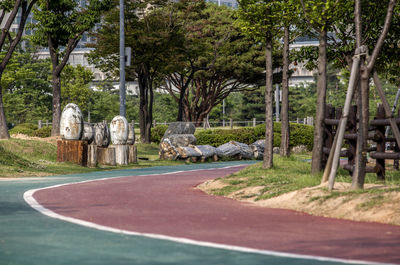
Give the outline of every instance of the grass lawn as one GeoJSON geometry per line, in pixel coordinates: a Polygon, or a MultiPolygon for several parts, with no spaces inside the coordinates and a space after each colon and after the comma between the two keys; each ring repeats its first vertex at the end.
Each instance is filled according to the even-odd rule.
{"type": "Polygon", "coordinates": [[[175,165],[184,164],[184,161],[162,161],[158,159],[158,144],[137,144],[138,152],[138,163],[125,166],[103,166],[95,168],[89,168],[66,162],[60,163],[56,162],[57,147],[55,141],[48,142],[44,141],[12,138],[8,140],[0,140],[0,177],[23,177],[42,176],[62,174],[85,173],[102,170],[108,170],[124,168],[136,168],[163,165],[175,165]]]}
{"type": "MultiPolygon", "coordinates": [[[[219,179],[224,185],[224,187],[211,190],[214,195],[226,196],[234,192],[250,187],[263,187],[254,194],[246,195],[250,198],[251,197],[256,200],[260,200],[267,199],[278,196],[285,193],[305,188],[319,185],[323,174],[311,175],[310,170],[309,154],[297,155],[296,154],[289,157],[282,157],[278,155],[274,155],[274,164],[273,168],[267,170],[262,168],[262,162],[248,167],[241,171],[224,178],[219,179]]],[[[329,194],[327,198],[317,198],[322,200],[337,196],[350,196],[353,194],[368,193],[368,192],[376,194],[392,191],[400,191],[400,172],[393,170],[387,170],[386,183],[387,189],[368,189],[342,192],[334,191],[329,194]]],[[[344,182],[351,183],[351,177],[346,170],[339,169],[335,182],[344,182]]],[[[367,174],[365,183],[369,183],[382,184],[382,181],[378,181],[375,174],[367,174]]]]}

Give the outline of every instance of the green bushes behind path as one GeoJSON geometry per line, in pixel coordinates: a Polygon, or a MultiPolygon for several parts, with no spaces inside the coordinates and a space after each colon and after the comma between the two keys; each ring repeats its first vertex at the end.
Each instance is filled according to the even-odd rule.
{"type": "MultiPolygon", "coordinates": [[[[265,139],[265,124],[261,124],[254,127],[248,127],[233,129],[218,129],[198,130],[195,134],[198,145],[211,145],[216,147],[232,140],[248,144],[251,144],[256,141],[261,139],[265,139]]],[[[306,145],[308,150],[312,150],[313,140],[313,126],[293,123],[290,123],[290,146],[306,145]]],[[[159,143],[168,126],[164,125],[159,125],[152,129],[152,142],[159,143]]],[[[281,129],[281,122],[274,122],[274,147],[280,147],[281,129]]]]}
{"type": "Polygon", "coordinates": [[[39,129],[37,125],[28,123],[23,123],[17,125],[8,132],[11,134],[23,134],[29,136],[42,137],[40,138],[50,137],[51,135],[51,126],[46,126],[39,129]]]}

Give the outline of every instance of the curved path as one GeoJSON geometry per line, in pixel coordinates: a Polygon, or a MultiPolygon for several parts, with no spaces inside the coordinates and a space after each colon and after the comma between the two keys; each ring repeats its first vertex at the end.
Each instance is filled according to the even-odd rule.
{"type": "Polygon", "coordinates": [[[400,264],[400,227],[375,223],[355,222],[313,216],[288,210],[262,208],[224,198],[207,195],[194,187],[207,180],[225,176],[243,168],[245,166],[234,166],[226,168],[199,170],[161,174],[123,177],[68,184],[30,191],[25,194],[25,199],[35,208],[45,214],[61,219],[100,229],[129,234],[134,234],[192,244],[265,254],[300,257],[338,262],[363,263],[374,262],[400,264]]]}

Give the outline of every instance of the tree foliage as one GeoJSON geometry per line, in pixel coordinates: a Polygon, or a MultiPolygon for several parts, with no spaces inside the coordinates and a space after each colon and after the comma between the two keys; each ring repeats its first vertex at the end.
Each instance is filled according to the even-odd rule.
{"type": "Polygon", "coordinates": [[[108,10],[112,7],[112,0],[93,0],[87,1],[85,5],[81,5],[81,1],[71,0],[39,0],[39,5],[34,11],[34,17],[37,22],[33,25],[35,33],[32,39],[35,43],[49,48],[52,65],[53,106],[52,135],[59,135],[61,112],[61,84],[60,77],[61,73],[68,61],[70,55],[78,44],[83,34],[94,27],[100,21],[102,13],[108,10]]]}
{"type": "Polygon", "coordinates": [[[15,124],[37,122],[37,120],[50,120],[51,114],[51,87],[49,78],[51,73],[50,68],[50,62],[47,60],[41,60],[34,57],[31,53],[25,52],[19,52],[14,54],[7,67],[0,82],[4,92],[4,105],[6,112],[7,122],[15,124]]]}
{"type": "Polygon", "coordinates": [[[182,106],[184,120],[192,121],[198,124],[209,114],[213,107],[221,103],[232,91],[239,91],[251,87],[257,87],[262,84],[264,77],[262,73],[263,57],[262,46],[240,32],[239,28],[234,24],[235,14],[233,10],[223,6],[219,7],[213,4],[208,4],[206,8],[199,11],[198,17],[194,17],[194,20],[189,20],[183,15],[177,19],[183,19],[186,23],[182,23],[185,36],[183,49],[187,46],[189,50],[195,50],[202,46],[201,52],[193,53],[188,56],[184,56],[178,59],[179,68],[172,66],[177,64],[173,60],[169,65],[169,73],[167,77],[167,88],[170,93],[182,106]],[[180,94],[174,94],[177,89],[180,94]]]}

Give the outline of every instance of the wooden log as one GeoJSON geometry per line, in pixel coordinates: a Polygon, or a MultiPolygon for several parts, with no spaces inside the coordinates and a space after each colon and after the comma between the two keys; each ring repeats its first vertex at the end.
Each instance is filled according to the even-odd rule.
{"type": "Polygon", "coordinates": [[[324,120],[326,125],[339,125],[340,120],[336,119],[325,118],[325,120],[324,120]]]}
{"type": "Polygon", "coordinates": [[[115,155],[116,157],[115,148],[111,147],[105,148],[107,147],[97,147],[97,160],[98,164],[103,165],[108,165],[115,166],[116,164],[116,160],[115,155]]]}
{"type": "MultiPolygon", "coordinates": [[[[374,119],[376,120],[371,120],[370,123],[371,126],[386,126],[391,125],[391,123],[390,119],[374,119]]],[[[400,123],[400,118],[393,118],[394,124],[395,122],[398,126],[400,123]]]]}
{"type": "MultiPolygon", "coordinates": [[[[378,169],[374,166],[367,166],[366,168],[366,172],[369,173],[377,173],[378,169]]],[[[354,165],[345,164],[347,165],[343,165],[343,168],[348,171],[353,172],[355,167],[354,165]]]]}
{"type": "MultiPolygon", "coordinates": [[[[384,153],[385,151],[385,126],[377,126],[376,129],[376,134],[374,135],[380,136],[375,140],[374,140],[376,143],[377,153],[384,153]]],[[[380,180],[385,180],[385,159],[376,159],[376,167],[378,168],[377,173],[377,178],[380,180]]],[[[384,108],[382,104],[380,104],[377,111],[376,115],[376,119],[385,118],[385,112],[384,108]]]]}
{"type": "Polygon", "coordinates": [[[88,145],[88,151],[87,166],[92,168],[97,166],[97,146],[95,145],[88,145]]]}
{"type": "Polygon", "coordinates": [[[129,155],[128,149],[128,145],[124,144],[112,144],[114,145],[110,145],[110,147],[115,149],[115,161],[117,165],[127,165],[128,163],[128,153],[129,155]]]}
{"type": "MultiPolygon", "coordinates": [[[[340,152],[340,156],[343,157],[348,157],[348,151],[347,149],[345,150],[341,150],[340,152]]],[[[324,147],[323,149],[323,153],[326,154],[328,154],[329,155],[331,148],[324,147]]]]}
{"type": "Polygon", "coordinates": [[[395,160],[396,159],[400,159],[400,153],[395,153],[379,152],[371,152],[370,155],[371,158],[376,159],[391,159],[395,160]]]}
{"type": "Polygon", "coordinates": [[[128,145],[128,162],[129,164],[136,163],[137,163],[137,147],[134,145],[128,145]]]}
{"type": "Polygon", "coordinates": [[[87,164],[87,158],[88,146],[87,141],[77,140],[58,140],[57,143],[57,162],[71,162],[79,165],[86,166],[87,164]]]}

